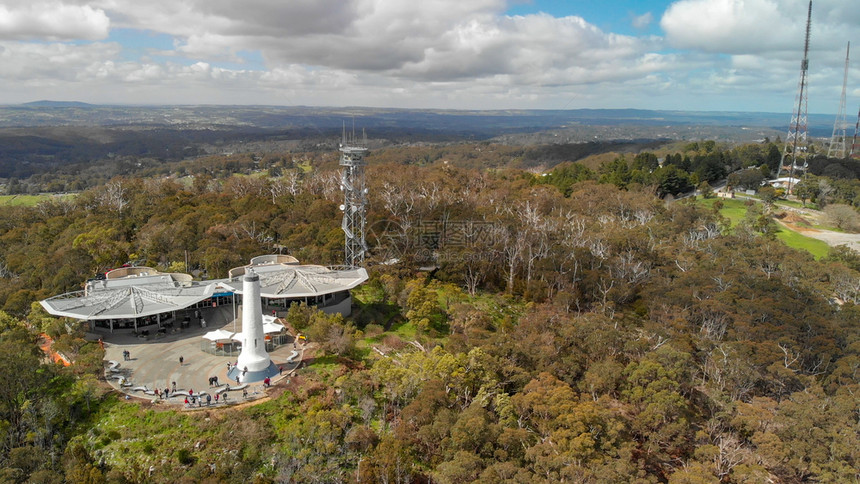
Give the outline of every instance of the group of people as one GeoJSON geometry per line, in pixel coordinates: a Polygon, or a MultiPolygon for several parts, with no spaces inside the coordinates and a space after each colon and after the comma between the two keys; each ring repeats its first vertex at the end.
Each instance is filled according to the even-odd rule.
{"type": "MultiPolygon", "coordinates": [[[[185,398],[184,402],[186,407],[190,407],[195,405],[196,403],[198,407],[201,407],[203,403],[203,396],[198,395],[194,396],[189,390],[189,396],[185,398]]],[[[225,391],[222,398],[220,393],[215,394],[214,399],[216,406],[219,402],[219,399],[226,404],[228,400],[228,396],[225,391]]],[[[206,405],[209,406],[212,404],[212,397],[209,393],[205,395],[206,405]]]]}
{"type": "Polygon", "coordinates": [[[171,394],[176,393],[176,383],[177,382],[173,381],[171,387],[173,388],[166,388],[162,391],[156,387],[154,391],[156,397],[159,398],[166,399],[170,398],[171,394]]]}
{"type": "MultiPolygon", "coordinates": [[[[212,404],[212,396],[208,394],[204,396],[194,394],[193,389],[188,389],[188,396],[184,399],[185,406],[202,406],[205,397],[207,407],[212,404]]],[[[167,399],[174,395],[177,390],[175,381],[173,381],[171,388],[165,388],[162,390],[155,388],[154,393],[157,399],[167,399]]],[[[214,397],[216,406],[221,401],[225,403],[228,401],[227,391],[231,391],[228,383],[224,392],[217,392],[214,397]]],[[[244,367],[241,372],[237,372],[235,378],[237,385],[241,385],[242,381],[247,377],[248,368],[244,367]]],[[[209,378],[209,387],[220,387],[218,376],[213,376],[209,378]]],[[[123,350],[122,354],[125,361],[130,360],[130,350],[123,350]]],[[[226,362],[228,373],[236,367],[238,363],[234,363],[226,362]]],[[[269,388],[271,385],[271,377],[266,377],[263,381],[264,387],[269,388]]],[[[180,366],[184,366],[185,361],[184,356],[179,356],[179,360],[180,366]]],[[[248,399],[248,392],[247,388],[243,388],[243,398],[248,399]]],[[[278,375],[282,375],[284,370],[283,366],[278,366],[278,375]]]]}

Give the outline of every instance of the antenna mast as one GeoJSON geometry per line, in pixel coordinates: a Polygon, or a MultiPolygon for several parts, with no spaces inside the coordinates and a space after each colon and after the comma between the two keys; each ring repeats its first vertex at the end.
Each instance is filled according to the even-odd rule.
{"type": "Polygon", "coordinates": [[[801,64],[800,78],[798,86],[797,102],[793,112],[780,164],[779,176],[789,175],[787,192],[791,194],[795,171],[805,171],[808,166],[808,153],[809,149],[807,133],[808,125],[808,101],[807,90],[808,60],[811,26],[812,0],[810,0],[808,9],[803,58],[801,64]]]}
{"type": "Polygon", "coordinates": [[[855,126],[855,130],[852,143],[852,146],[848,156],[850,158],[860,158],[860,145],[858,145],[858,135],[860,135],[860,109],[858,109],[858,116],[857,121],[855,126]]]}
{"type": "Polygon", "coordinates": [[[344,203],[339,207],[343,212],[342,229],[345,234],[345,265],[349,267],[360,267],[364,261],[365,254],[367,250],[365,234],[367,201],[367,189],[365,183],[365,169],[366,163],[364,159],[367,152],[367,148],[355,140],[355,129],[353,120],[352,136],[348,138],[345,129],[345,124],[339,151],[341,152],[340,165],[342,169],[340,189],[344,192],[344,203]]]}
{"type": "Polygon", "coordinates": [[[843,88],[842,90],[840,104],[827,154],[827,157],[843,158],[846,157],[846,130],[848,126],[846,118],[846,94],[848,77],[849,63],[850,43],[849,41],[846,51],[845,68],[844,73],[843,88]]]}

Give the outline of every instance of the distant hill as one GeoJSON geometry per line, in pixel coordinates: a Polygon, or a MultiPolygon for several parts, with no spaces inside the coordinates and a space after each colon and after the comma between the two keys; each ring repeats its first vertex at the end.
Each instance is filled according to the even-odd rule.
{"type": "MultiPolygon", "coordinates": [[[[791,116],[786,113],[664,111],[632,109],[518,110],[467,110],[405,109],[358,107],[261,106],[195,105],[150,106],[93,105],[88,103],[44,100],[13,106],[0,106],[0,127],[65,126],[140,126],[188,129],[213,129],[250,128],[283,130],[309,129],[318,133],[340,131],[345,120],[349,125],[353,119],[358,128],[379,132],[387,130],[435,133],[453,133],[465,137],[485,138],[516,132],[531,132],[575,126],[638,126],[642,127],[699,126],[742,128],[767,128],[786,132],[791,116]],[[51,108],[68,108],[57,111],[51,108]]],[[[827,136],[832,132],[833,115],[810,114],[808,118],[810,136],[827,136]]]]}
{"type": "Polygon", "coordinates": [[[31,102],[21,104],[22,106],[33,107],[45,108],[66,107],[98,107],[95,105],[82,102],[72,101],[62,101],[42,100],[31,102]]]}
{"type": "MultiPolygon", "coordinates": [[[[205,154],[228,152],[265,152],[303,145],[308,150],[335,149],[344,126],[366,132],[369,139],[378,146],[419,142],[450,142],[486,140],[508,145],[578,145],[551,149],[538,162],[574,159],[606,151],[606,142],[620,144],[612,152],[651,148],[650,143],[672,140],[714,140],[720,142],[753,142],[785,136],[790,118],[788,114],[770,113],[659,111],[631,109],[526,110],[470,110],[402,109],[361,107],[257,106],[180,105],[164,106],[95,105],[79,102],[43,100],[24,104],[0,106],[0,178],[24,178],[38,173],[111,159],[140,158],[175,161],[205,154]]],[[[809,134],[813,137],[827,137],[832,131],[832,115],[809,115],[809,134]]]]}

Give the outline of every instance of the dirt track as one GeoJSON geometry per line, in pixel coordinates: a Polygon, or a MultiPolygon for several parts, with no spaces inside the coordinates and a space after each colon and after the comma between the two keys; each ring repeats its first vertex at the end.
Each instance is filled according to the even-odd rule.
{"type": "Polygon", "coordinates": [[[846,245],[856,251],[860,252],[860,234],[853,234],[830,231],[798,226],[794,224],[779,222],[784,226],[803,235],[821,240],[831,246],[846,245]]]}
{"type": "Polygon", "coordinates": [[[860,252],[860,234],[838,232],[813,228],[808,226],[808,222],[804,219],[820,220],[823,216],[823,213],[807,209],[801,210],[785,207],[779,207],[795,216],[790,215],[783,220],[777,219],[779,223],[789,229],[797,232],[803,235],[823,241],[833,247],[841,245],[845,245],[854,250],[860,252]],[[806,222],[806,223],[795,223],[797,222],[806,222]]]}

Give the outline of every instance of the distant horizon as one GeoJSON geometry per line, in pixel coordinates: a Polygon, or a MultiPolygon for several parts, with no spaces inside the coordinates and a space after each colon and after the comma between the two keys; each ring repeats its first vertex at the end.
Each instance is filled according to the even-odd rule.
{"type": "MultiPolygon", "coordinates": [[[[4,107],[11,107],[44,104],[60,104],[99,107],[189,107],[199,106],[222,107],[256,107],[340,109],[366,109],[412,111],[441,111],[464,112],[498,112],[511,111],[515,112],[538,111],[548,112],[585,111],[633,111],[656,112],[689,113],[728,113],[782,115],[791,116],[792,112],[766,111],[712,110],[651,109],[627,107],[627,108],[492,108],[483,109],[419,107],[413,108],[390,107],[362,105],[349,105],[269,104],[188,103],[94,103],[82,101],[65,101],[46,99],[16,103],[0,103],[4,107]]],[[[809,112],[809,116],[836,116],[836,113],[815,113],[809,112]]],[[[852,116],[848,115],[849,121],[852,116]]]]}

